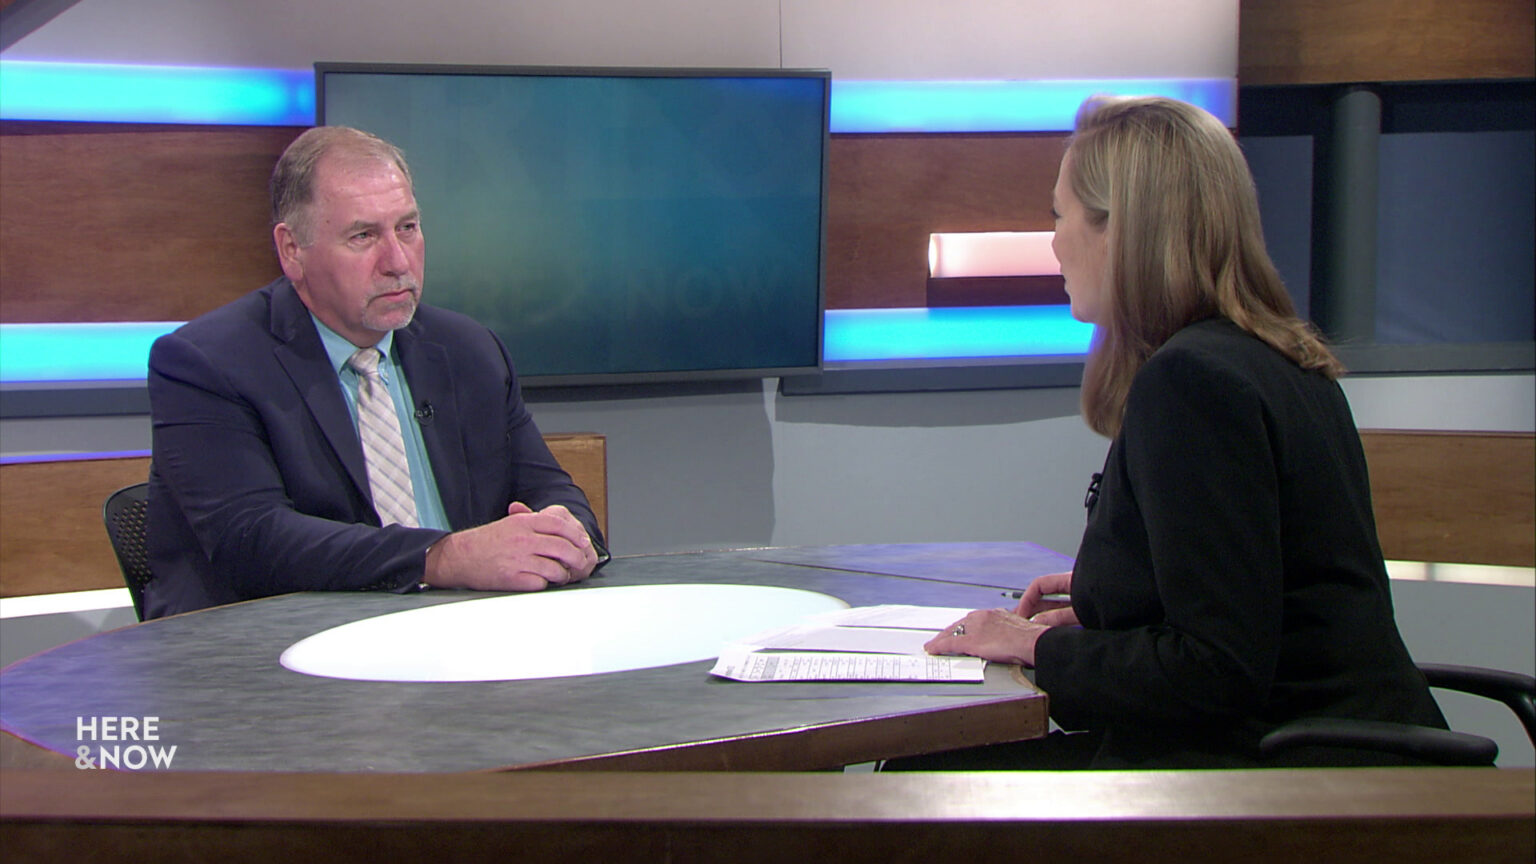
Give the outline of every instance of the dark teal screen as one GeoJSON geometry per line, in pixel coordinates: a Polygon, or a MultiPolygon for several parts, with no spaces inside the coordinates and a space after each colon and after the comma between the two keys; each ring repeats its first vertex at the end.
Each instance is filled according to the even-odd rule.
{"type": "Polygon", "coordinates": [[[366,129],[402,147],[411,166],[426,239],[425,302],[469,313],[504,339],[522,376],[574,382],[703,377],[816,368],[821,338],[827,79],[825,73],[553,72],[496,69],[461,72],[391,67],[376,71],[321,64],[318,82],[323,123],[366,129]]]}

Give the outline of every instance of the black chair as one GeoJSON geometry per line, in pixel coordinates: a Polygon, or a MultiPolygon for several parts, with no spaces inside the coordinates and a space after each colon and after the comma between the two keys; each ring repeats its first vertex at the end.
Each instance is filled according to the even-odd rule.
{"type": "MultiPolygon", "coordinates": [[[[1491,766],[1499,753],[1495,741],[1474,734],[1399,723],[1332,718],[1303,718],[1276,729],[1261,740],[1259,749],[1266,755],[1279,754],[1296,747],[1329,746],[1371,750],[1409,757],[1440,765],[1491,766]]],[[[1532,742],[1536,746],[1536,678],[1523,674],[1477,667],[1433,664],[1419,664],[1430,686],[1470,693],[1504,702],[1519,718],[1532,742]]]]}
{"type": "Polygon", "coordinates": [[[106,500],[103,507],[103,521],[132,599],[136,616],[143,621],[143,590],[152,578],[147,556],[146,537],[148,483],[138,483],[127,486],[112,493],[106,500]]]}

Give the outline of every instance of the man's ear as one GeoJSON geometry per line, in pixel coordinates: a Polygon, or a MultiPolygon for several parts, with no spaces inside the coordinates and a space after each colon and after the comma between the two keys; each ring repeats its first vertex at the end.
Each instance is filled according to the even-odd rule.
{"type": "Polygon", "coordinates": [[[291,282],[298,283],[303,279],[302,249],[293,231],[287,223],[278,223],[274,228],[274,242],[282,270],[291,282]]]}

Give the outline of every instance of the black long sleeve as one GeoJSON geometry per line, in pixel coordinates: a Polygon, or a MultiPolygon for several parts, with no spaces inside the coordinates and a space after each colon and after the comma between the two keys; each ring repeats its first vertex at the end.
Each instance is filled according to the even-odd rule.
{"type": "Polygon", "coordinates": [[[1037,644],[1037,680],[1050,695],[1053,716],[1063,727],[1111,730],[1106,742],[1137,740],[1135,759],[1154,757],[1160,740],[1173,750],[1196,738],[1206,748],[1247,756],[1262,733],[1300,716],[1338,716],[1445,725],[1395,628],[1388,581],[1375,532],[1364,456],[1343,392],[1334,381],[1302,369],[1223,318],[1185,327],[1149,360],[1132,384],[1121,433],[1112,444],[1075,566],[1072,593],[1081,628],[1053,628],[1037,644]]]}

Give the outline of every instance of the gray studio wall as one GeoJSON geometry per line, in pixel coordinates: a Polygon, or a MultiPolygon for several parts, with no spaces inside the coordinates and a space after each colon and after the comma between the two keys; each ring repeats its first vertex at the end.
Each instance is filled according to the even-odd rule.
{"type": "MultiPolygon", "coordinates": [[[[542,430],[600,432],[608,437],[611,535],[620,554],[759,545],[1025,539],[1072,554],[1082,525],[1081,499],[1088,477],[1101,463],[1107,445],[1078,419],[1076,388],[858,395],[781,396],[771,380],[654,395],[599,393],[587,398],[531,399],[542,430]]],[[[1536,413],[1536,387],[1530,374],[1473,376],[1381,376],[1345,380],[1361,427],[1531,431],[1536,413]]],[[[0,420],[0,454],[148,449],[149,424],[146,416],[0,420]]]]}

